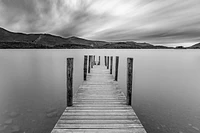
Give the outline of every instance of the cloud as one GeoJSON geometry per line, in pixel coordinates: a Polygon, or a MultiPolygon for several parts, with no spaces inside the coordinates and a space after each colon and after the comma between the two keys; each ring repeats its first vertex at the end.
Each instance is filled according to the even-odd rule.
{"type": "Polygon", "coordinates": [[[108,0],[36,0],[0,0],[0,26],[8,29],[14,31],[31,33],[34,32],[45,32],[60,35],[65,37],[74,35],[91,39],[98,39],[110,41],[123,40],[127,40],[146,41],[157,44],[177,43],[186,42],[198,42],[200,33],[200,16],[199,12],[200,4],[200,0],[181,1],[183,0],[170,0],[166,1],[156,0],[108,0]]]}

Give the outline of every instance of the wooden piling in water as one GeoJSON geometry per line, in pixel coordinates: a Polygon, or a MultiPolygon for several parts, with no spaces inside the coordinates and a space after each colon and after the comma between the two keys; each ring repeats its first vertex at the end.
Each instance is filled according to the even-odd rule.
{"type": "Polygon", "coordinates": [[[73,58],[67,58],[67,86],[66,84],[67,88],[67,106],[72,106],[73,104],[73,58]]]}
{"type": "Polygon", "coordinates": [[[95,66],[96,64],[96,60],[95,59],[96,59],[94,54],[94,64],[95,66]]]}
{"type": "Polygon", "coordinates": [[[130,105],[131,105],[132,95],[132,87],[133,73],[133,58],[127,58],[127,104],[130,105]]]}
{"type": "Polygon", "coordinates": [[[91,61],[91,55],[89,55],[89,59],[88,66],[88,73],[90,73],[91,61]]]}
{"type": "Polygon", "coordinates": [[[119,56],[116,56],[115,67],[115,81],[118,81],[118,72],[119,60],[119,56]]]}
{"type": "Polygon", "coordinates": [[[107,56],[104,56],[105,66],[107,66],[107,56]]]}
{"type": "Polygon", "coordinates": [[[100,65],[100,59],[101,59],[99,55],[99,60],[98,65],[100,65]]]}
{"type": "Polygon", "coordinates": [[[107,69],[109,69],[109,56],[107,56],[107,69]]]}
{"type": "Polygon", "coordinates": [[[93,68],[94,62],[94,56],[92,54],[91,59],[91,68],[93,68]]]}
{"type": "Polygon", "coordinates": [[[87,62],[88,56],[86,54],[84,57],[84,69],[83,67],[84,71],[84,81],[86,81],[87,75],[87,62]]]}
{"type": "Polygon", "coordinates": [[[111,56],[110,59],[110,74],[112,74],[113,62],[113,56],[111,56]]]}

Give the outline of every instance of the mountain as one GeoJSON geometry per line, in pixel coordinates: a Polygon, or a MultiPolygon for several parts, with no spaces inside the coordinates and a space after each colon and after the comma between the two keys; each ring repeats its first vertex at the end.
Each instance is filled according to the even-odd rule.
{"type": "Polygon", "coordinates": [[[109,43],[105,45],[104,45],[100,48],[114,49],[127,49],[131,48],[135,49],[139,49],[143,46],[137,45],[137,43],[135,42],[113,42],[109,43]]]}
{"type": "Polygon", "coordinates": [[[18,33],[14,33],[6,30],[2,28],[0,28],[0,41],[3,42],[32,42],[36,39],[37,39],[39,35],[37,34],[30,34],[18,33]]]}
{"type": "Polygon", "coordinates": [[[160,46],[155,46],[151,44],[147,43],[130,42],[129,42],[113,42],[109,43],[98,48],[111,49],[172,49],[172,47],[160,46]]]}
{"type": "Polygon", "coordinates": [[[93,48],[116,49],[148,49],[167,48],[169,47],[161,46],[155,46],[151,44],[147,43],[128,42],[111,42],[101,41],[89,40],[73,36],[72,37],[64,38],[62,37],[49,34],[31,34],[19,33],[11,32],[5,29],[1,28],[0,29],[0,48],[29,48],[38,48],[38,49],[42,48],[46,48],[53,49],[53,48],[58,49],[62,49],[69,48],[67,49],[73,48],[71,49],[80,48],[78,49],[85,48],[89,48],[89,49],[93,48]]]}
{"type": "Polygon", "coordinates": [[[200,49],[200,43],[196,43],[198,44],[195,44],[187,48],[194,49],[200,49]]]}
{"type": "Polygon", "coordinates": [[[16,46],[20,42],[24,45],[28,44],[32,45],[31,44],[36,46],[36,44],[43,46],[47,48],[54,48],[52,47],[60,48],[66,47],[64,48],[70,48],[74,46],[77,47],[80,45],[80,47],[91,48],[101,46],[107,44],[107,42],[101,41],[93,41],[80,38],[76,37],[63,38],[63,37],[53,35],[49,34],[32,34],[16,33],[8,31],[2,28],[0,28],[0,41],[1,45],[4,44],[4,45],[7,44],[10,46],[12,44],[16,44],[16,46]]]}

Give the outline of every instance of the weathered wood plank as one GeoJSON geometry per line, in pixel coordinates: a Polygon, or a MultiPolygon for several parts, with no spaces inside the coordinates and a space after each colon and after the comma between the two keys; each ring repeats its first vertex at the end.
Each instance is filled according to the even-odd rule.
{"type": "Polygon", "coordinates": [[[99,119],[95,120],[96,119],[92,120],[75,120],[77,119],[73,120],[62,120],[64,119],[60,120],[59,119],[58,124],[141,124],[139,120],[138,119],[134,120],[97,120],[99,119]]]}
{"type": "Polygon", "coordinates": [[[75,107],[71,108],[69,107],[64,110],[117,110],[128,109],[132,110],[132,107],[128,106],[120,107],[119,106],[115,107],[104,107],[106,106],[102,107],[100,106],[94,107],[88,106],[85,106],[81,107],[75,107]]]}
{"type": "Polygon", "coordinates": [[[121,115],[113,116],[71,116],[63,115],[59,118],[62,119],[68,119],[66,120],[70,119],[85,120],[85,119],[90,120],[95,120],[93,119],[97,120],[95,119],[102,120],[134,120],[139,118],[135,115],[123,115],[119,116],[121,115]]]}
{"type": "Polygon", "coordinates": [[[77,99],[72,102],[125,102],[125,100],[111,99],[102,99],[104,100],[98,99],[77,99]]]}
{"type": "Polygon", "coordinates": [[[65,128],[71,129],[75,129],[79,128],[86,129],[90,128],[91,129],[109,129],[124,128],[139,128],[143,126],[140,124],[56,124],[56,128],[62,128],[67,129],[65,128]]]}
{"type": "Polygon", "coordinates": [[[86,96],[78,96],[77,99],[104,99],[102,98],[107,99],[126,99],[124,97],[120,96],[121,97],[117,97],[103,96],[95,96],[97,97],[93,96],[88,97],[86,96]]]}
{"type": "Polygon", "coordinates": [[[120,104],[118,105],[122,104],[126,104],[125,100],[124,102],[118,102],[108,101],[106,102],[102,101],[104,102],[100,101],[92,101],[88,102],[90,101],[84,102],[86,101],[83,101],[79,102],[74,102],[74,104],[112,104],[110,105],[115,104],[120,104]]]}
{"type": "Polygon", "coordinates": [[[143,129],[145,128],[129,128],[127,129],[72,129],[74,130],[70,129],[55,129],[51,132],[54,133],[145,133],[147,132],[143,129]]]}
{"type": "Polygon", "coordinates": [[[75,104],[72,106],[77,107],[84,107],[88,106],[95,107],[101,106],[102,107],[124,107],[127,105],[125,104],[98,104],[100,105],[94,104],[75,104]]]}
{"type": "Polygon", "coordinates": [[[78,112],[72,111],[74,112],[65,112],[61,115],[69,115],[84,116],[88,115],[91,116],[96,116],[94,115],[103,116],[101,115],[106,116],[107,115],[108,116],[112,115],[116,116],[125,115],[135,115],[135,113],[133,112],[99,112],[101,111],[97,112],[91,112],[93,111],[87,112],[78,112]]]}
{"type": "Polygon", "coordinates": [[[120,109],[110,108],[105,109],[107,108],[104,108],[100,109],[102,108],[96,109],[84,109],[78,108],[80,109],[69,109],[65,111],[72,112],[79,111],[79,112],[83,111],[81,112],[86,111],[97,111],[95,112],[107,111],[112,110],[117,113],[118,112],[128,112],[133,110],[131,109],[125,109],[127,108],[123,109],[124,108],[120,109]]]}

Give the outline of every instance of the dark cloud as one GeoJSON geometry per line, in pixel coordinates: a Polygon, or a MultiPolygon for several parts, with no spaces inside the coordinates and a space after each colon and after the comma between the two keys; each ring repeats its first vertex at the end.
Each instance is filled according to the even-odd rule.
{"type": "Polygon", "coordinates": [[[47,0],[43,0],[43,1],[38,3],[38,1],[34,0],[2,0],[1,2],[2,6],[1,7],[2,9],[0,14],[4,19],[4,23],[5,27],[8,27],[8,29],[19,31],[33,32],[42,31],[44,30],[40,30],[41,26],[40,28],[41,23],[44,27],[44,23],[42,23],[42,22],[45,17],[50,16],[50,14],[52,7],[51,3],[47,0]]]}
{"type": "Polygon", "coordinates": [[[78,36],[90,39],[98,39],[111,41],[122,40],[148,41],[154,43],[160,44],[190,42],[196,42],[200,41],[199,37],[200,29],[200,16],[199,12],[200,4],[200,0],[188,0],[190,1],[174,0],[163,1],[159,0],[110,0],[74,0],[0,0],[0,26],[13,31],[24,32],[45,32],[60,35],[65,37],[70,36],[78,36]]]}

